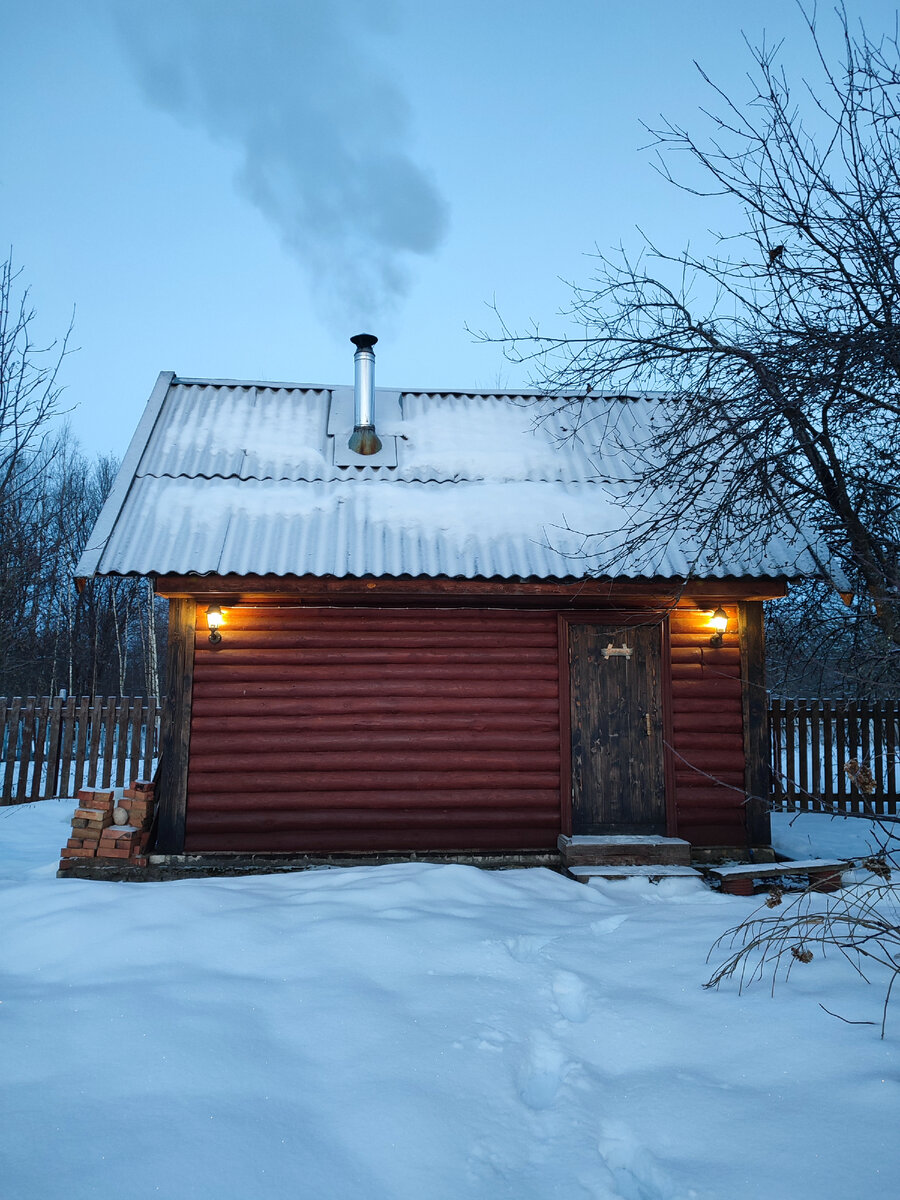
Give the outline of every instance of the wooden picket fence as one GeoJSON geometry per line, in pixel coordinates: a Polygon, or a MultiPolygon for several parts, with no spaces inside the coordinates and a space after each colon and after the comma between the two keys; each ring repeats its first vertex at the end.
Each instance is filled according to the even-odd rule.
{"type": "MultiPolygon", "coordinates": [[[[155,698],[127,697],[0,698],[0,805],[12,805],[59,795],[70,796],[84,786],[122,786],[134,778],[152,778],[158,753],[161,706],[155,698]]],[[[896,815],[900,801],[900,700],[856,701],[769,698],[772,773],[771,798],[774,806],[785,810],[867,812],[896,815]],[[850,759],[868,767],[876,785],[871,796],[860,792],[843,768],[850,759]]]]}
{"type": "Polygon", "coordinates": [[[73,796],[79,788],[89,786],[121,786],[136,778],[152,778],[158,751],[161,704],[154,698],[129,697],[0,698],[0,805],[7,806],[55,796],[73,796]]]}
{"type": "Polygon", "coordinates": [[[786,810],[855,812],[888,815],[897,814],[900,795],[900,700],[855,701],[820,699],[788,699],[771,697],[769,709],[772,771],[772,796],[775,806],[786,810]],[[874,791],[864,795],[843,768],[851,760],[868,769],[874,781],[874,791]]]}

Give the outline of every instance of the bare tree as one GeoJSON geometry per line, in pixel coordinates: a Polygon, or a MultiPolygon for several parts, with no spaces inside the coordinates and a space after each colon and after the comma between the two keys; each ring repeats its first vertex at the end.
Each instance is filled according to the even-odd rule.
{"type": "MultiPolygon", "coordinates": [[[[581,331],[549,337],[537,326],[523,335],[506,328],[480,336],[503,343],[508,357],[531,363],[536,384],[549,395],[572,395],[570,428],[585,440],[597,439],[595,394],[665,392],[657,422],[629,452],[626,485],[634,516],[617,541],[591,545],[598,573],[609,572],[625,554],[657,548],[688,530],[709,556],[750,527],[762,543],[770,533],[810,525],[853,580],[863,600],[855,614],[878,629],[895,656],[900,645],[900,136],[900,52],[896,39],[875,40],[839,11],[842,54],[832,64],[812,15],[806,21],[818,58],[819,77],[794,89],[780,63],[781,48],[751,47],[753,93],[741,104],[700,71],[712,94],[708,132],[701,138],[672,123],[653,132],[662,177],[714,206],[723,206],[734,228],[716,237],[710,254],[669,253],[646,239],[638,255],[599,256],[596,278],[575,290],[570,314],[581,331]],[[642,507],[641,501],[662,488],[670,501],[663,512],[642,507]],[[672,177],[671,151],[690,164],[688,179],[672,177]]],[[[605,428],[602,436],[615,444],[615,431],[605,428]]]]}
{"type": "Polygon", "coordinates": [[[73,585],[74,566],[116,476],[118,462],[107,455],[90,462],[67,427],[59,422],[59,371],[68,349],[70,329],[60,342],[41,348],[30,333],[36,316],[10,257],[0,265],[0,694],[51,694],[63,687],[73,694],[156,693],[159,686],[159,642],[165,635],[165,613],[158,610],[151,583],[134,578],[90,580],[79,595],[73,585]]]}
{"type": "Polygon", "coordinates": [[[72,324],[61,340],[42,346],[34,343],[31,331],[35,317],[27,288],[19,285],[21,270],[15,269],[11,252],[0,265],[0,506],[22,486],[24,479],[21,467],[27,456],[38,451],[51,433],[51,419],[58,411],[62,388],[58,381],[59,370],[67,353],[72,324]]]}

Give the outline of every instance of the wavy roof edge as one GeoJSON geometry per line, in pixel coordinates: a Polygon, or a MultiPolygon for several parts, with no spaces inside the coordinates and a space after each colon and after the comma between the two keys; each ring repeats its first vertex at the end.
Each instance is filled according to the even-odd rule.
{"type": "Polygon", "coordinates": [[[615,585],[620,588],[623,583],[676,585],[680,588],[701,582],[736,583],[748,580],[756,582],[774,582],[808,577],[808,573],[801,571],[759,575],[728,573],[713,576],[653,575],[636,574],[625,576],[599,575],[542,575],[515,576],[492,574],[453,575],[443,574],[377,574],[372,572],[357,574],[349,571],[340,575],[320,575],[285,571],[239,574],[234,572],[200,571],[188,571],[180,572],[160,569],[147,571],[107,571],[103,577],[116,578],[142,578],[147,576],[189,579],[224,579],[239,578],[253,581],[273,578],[301,581],[310,579],[399,582],[415,582],[544,583],[555,585],[582,585],[589,583],[615,585]]]}

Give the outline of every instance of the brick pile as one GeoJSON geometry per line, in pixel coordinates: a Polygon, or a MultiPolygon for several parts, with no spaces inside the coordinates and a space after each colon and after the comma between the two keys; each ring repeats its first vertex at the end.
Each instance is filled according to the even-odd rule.
{"type": "Polygon", "coordinates": [[[60,872],[72,871],[81,861],[90,860],[96,863],[113,863],[126,860],[129,866],[142,867],[147,865],[146,851],[153,814],[154,786],[149,780],[134,780],[127,789],[82,789],[77,793],[78,806],[72,819],[71,835],[61,853],[60,872]]]}

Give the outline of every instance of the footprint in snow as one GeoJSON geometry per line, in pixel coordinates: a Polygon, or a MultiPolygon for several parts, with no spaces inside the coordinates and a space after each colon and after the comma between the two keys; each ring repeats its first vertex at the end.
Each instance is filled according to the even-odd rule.
{"type": "Polygon", "coordinates": [[[664,1168],[658,1159],[627,1125],[620,1121],[608,1121],[602,1126],[598,1149],[606,1167],[615,1181],[618,1196],[626,1200],[695,1200],[701,1195],[692,1188],[682,1189],[664,1168]]]}
{"type": "Polygon", "coordinates": [[[569,1063],[560,1049],[547,1035],[538,1030],[531,1035],[525,1056],[519,1070],[517,1083],[520,1097],[527,1106],[537,1111],[547,1109],[553,1104],[569,1063]]]}
{"type": "Polygon", "coordinates": [[[503,940],[503,945],[514,960],[523,963],[530,963],[538,960],[544,950],[556,939],[543,937],[536,935],[522,935],[503,940]]]}
{"type": "Polygon", "coordinates": [[[507,1038],[506,1034],[495,1028],[489,1027],[479,1030],[478,1039],[475,1046],[480,1050],[500,1051],[507,1038]]]}
{"type": "Polygon", "coordinates": [[[617,914],[591,922],[589,927],[591,932],[595,934],[606,934],[611,933],[618,929],[627,919],[627,914],[617,914]]]}
{"type": "Polygon", "coordinates": [[[590,1010],[588,991],[583,980],[572,972],[560,971],[555,974],[552,983],[553,998],[560,1013],[566,1020],[575,1023],[582,1023],[587,1020],[590,1010]]]}

